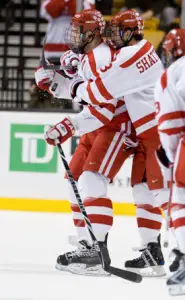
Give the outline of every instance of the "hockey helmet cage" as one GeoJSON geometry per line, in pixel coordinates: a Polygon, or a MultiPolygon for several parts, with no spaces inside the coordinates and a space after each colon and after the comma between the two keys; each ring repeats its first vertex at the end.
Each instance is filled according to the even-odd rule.
{"type": "Polygon", "coordinates": [[[83,12],[76,13],[72,19],[72,22],[70,27],[66,32],[66,37],[65,39],[67,43],[73,52],[78,53],[84,53],[84,49],[86,45],[90,43],[94,38],[94,37],[98,35],[100,36],[103,34],[105,26],[105,22],[103,16],[100,11],[99,11],[95,9],[89,9],[85,10],[81,11],[83,12]],[[88,31],[89,35],[87,37],[86,34],[88,31]]]}

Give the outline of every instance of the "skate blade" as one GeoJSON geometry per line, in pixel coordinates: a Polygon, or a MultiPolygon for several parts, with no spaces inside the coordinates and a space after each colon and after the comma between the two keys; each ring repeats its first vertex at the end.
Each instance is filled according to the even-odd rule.
{"type": "Polygon", "coordinates": [[[78,275],[91,276],[95,276],[106,277],[111,276],[111,274],[105,271],[100,264],[98,265],[92,266],[90,267],[85,264],[71,264],[68,266],[68,270],[72,273],[78,275]]]}
{"type": "Polygon", "coordinates": [[[179,284],[175,285],[169,286],[169,294],[172,296],[185,295],[185,284],[179,284]]]}
{"type": "Polygon", "coordinates": [[[129,271],[134,272],[141,275],[141,276],[146,277],[161,277],[166,275],[166,271],[165,271],[164,267],[160,266],[152,266],[154,267],[141,268],[143,269],[139,268],[125,268],[129,271]]]}

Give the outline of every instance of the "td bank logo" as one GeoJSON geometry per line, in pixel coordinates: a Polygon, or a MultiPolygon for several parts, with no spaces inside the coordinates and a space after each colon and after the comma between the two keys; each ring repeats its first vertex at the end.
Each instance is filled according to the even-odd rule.
{"type": "Polygon", "coordinates": [[[13,124],[11,126],[10,155],[10,171],[16,171],[39,172],[57,172],[57,153],[56,148],[51,146],[47,144],[43,138],[44,129],[43,125],[14,124],[13,124]]]}

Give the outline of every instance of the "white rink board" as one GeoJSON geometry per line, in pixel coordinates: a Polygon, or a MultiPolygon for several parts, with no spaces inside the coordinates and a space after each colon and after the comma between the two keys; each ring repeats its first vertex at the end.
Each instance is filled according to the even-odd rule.
{"type": "MultiPolygon", "coordinates": [[[[0,153],[0,183],[1,181],[0,197],[21,198],[43,199],[64,200],[68,199],[67,190],[67,181],[63,179],[64,175],[64,169],[59,157],[54,155],[54,148],[46,144],[43,138],[43,126],[47,124],[55,124],[68,115],[63,113],[50,113],[28,112],[8,112],[0,111],[1,124],[0,137],[1,142],[0,153]]],[[[114,183],[109,186],[109,197],[115,202],[120,202],[133,203],[132,191],[129,185],[131,165],[132,160],[130,157],[126,162],[117,176],[114,183]]],[[[68,140],[63,146],[64,151],[69,162],[71,155],[71,145],[72,141],[68,140]]]]}

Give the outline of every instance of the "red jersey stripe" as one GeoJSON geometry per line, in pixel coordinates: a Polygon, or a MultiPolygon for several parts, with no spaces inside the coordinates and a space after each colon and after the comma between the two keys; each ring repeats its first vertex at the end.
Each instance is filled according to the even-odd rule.
{"type": "Polygon", "coordinates": [[[104,108],[105,108],[111,112],[112,113],[116,112],[115,111],[115,106],[112,104],[107,104],[103,103],[101,104],[100,102],[99,107],[104,108]]]}
{"type": "Polygon", "coordinates": [[[185,111],[177,111],[175,112],[167,113],[165,114],[160,117],[158,122],[158,126],[160,126],[162,122],[166,121],[171,120],[182,118],[185,118],[185,111]]]}
{"type": "Polygon", "coordinates": [[[91,87],[90,83],[91,85],[91,81],[88,81],[87,90],[90,100],[91,100],[92,104],[99,105],[99,102],[95,97],[92,91],[91,87]]]}
{"type": "Polygon", "coordinates": [[[153,127],[146,130],[139,134],[138,135],[139,138],[142,139],[148,139],[150,138],[151,140],[151,136],[156,136],[157,132],[157,126],[158,125],[154,126],[153,127]]]}
{"type": "Polygon", "coordinates": [[[159,132],[166,133],[164,134],[170,135],[179,134],[177,133],[185,132],[185,126],[181,126],[183,127],[179,127],[167,129],[161,130],[159,128],[159,132]]]}
{"type": "Polygon", "coordinates": [[[134,127],[137,128],[145,124],[146,123],[155,119],[155,112],[154,112],[150,114],[145,116],[138,120],[134,122],[133,123],[134,127]]]}
{"type": "Polygon", "coordinates": [[[101,78],[99,76],[95,81],[96,86],[97,86],[99,91],[103,97],[107,100],[110,100],[115,98],[108,92],[108,91],[105,87],[103,83],[101,78]]]}
{"type": "Polygon", "coordinates": [[[97,72],[96,65],[96,63],[93,51],[91,51],[87,54],[88,56],[88,58],[89,64],[91,68],[91,70],[94,76],[96,77],[100,74],[97,72]]]}
{"type": "Polygon", "coordinates": [[[111,160],[113,155],[114,155],[115,150],[116,152],[116,148],[117,148],[119,143],[121,139],[125,133],[126,132],[122,132],[119,137],[115,145],[114,144],[114,148],[112,150],[112,152],[111,152],[109,157],[102,172],[103,175],[105,173],[108,166],[111,160]]]}
{"type": "Polygon", "coordinates": [[[116,108],[118,108],[126,104],[125,103],[123,100],[122,100],[118,100],[116,108]]]}
{"type": "Polygon", "coordinates": [[[105,116],[96,110],[94,107],[90,106],[88,107],[92,115],[94,116],[99,120],[105,125],[109,123],[110,121],[110,119],[109,119],[105,116]]]}
{"type": "Polygon", "coordinates": [[[125,68],[129,67],[144,55],[151,49],[154,47],[148,42],[146,42],[142,48],[132,57],[122,64],[120,66],[121,68],[125,68]]]}

